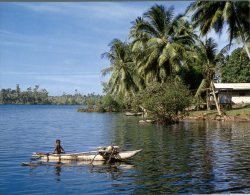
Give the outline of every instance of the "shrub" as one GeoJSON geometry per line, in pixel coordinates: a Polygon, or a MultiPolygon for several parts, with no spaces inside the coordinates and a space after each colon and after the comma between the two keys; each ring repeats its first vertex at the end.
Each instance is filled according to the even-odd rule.
{"type": "Polygon", "coordinates": [[[178,121],[178,115],[184,112],[186,107],[190,106],[191,101],[191,97],[189,91],[186,86],[184,86],[181,82],[177,81],[170,81],[161,84],[159,83],[153,83],[144,90],[139,93],[136,98],[138,103],[142,104],[142,107],[146,109],[148,113],[156,119],[158,123],[164,123],[162,124],[171,123],[178,121]]]}

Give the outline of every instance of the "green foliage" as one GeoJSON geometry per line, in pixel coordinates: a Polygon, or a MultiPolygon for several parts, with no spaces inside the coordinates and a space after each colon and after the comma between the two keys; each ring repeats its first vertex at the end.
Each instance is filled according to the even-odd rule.
{"type": "Polygon", "coordinates": [[[218,73],[218,67],[224,62],[225,56],[229,48],[228,44],[227,46],[226,46],[218,52],[217,49],[218,45],[217,44],[214,40],[213,38],[209,38],[204,41],[200,41],[198,45],[196,47],[195,45],[196,54],[195,58],[196,58],[195,62],[201,66],[202,68],[203,79],[202,79],[198,88],[196,92],[195,96],[201,96],[204,91],[206,91],[207,88],[211,88],[210,83],[211,85],[211,83],[218,73]]]}
{"type": "Polygon", "coordinates": [[[123,107],[123,106],[120,102],[116,100],[109,94],[108,94],[104,96],[103,95],[102,99],[94,104],[88,104],[83,107],[78,108],[78,112],[116,112],[120,111],[123,107]]]}
{"type": "Polygon", "coordinates": [[[170,123],[179,119],[177,118],[178,114],[183,113],[185,108],[189,106],[191,102],[191,99],[189,91],[186,86],[184,86],[181,82],[175,81],[168,81],[168,82],[160,84],[161,83],[153,83],[144,90],[140,92],[137,96],[137,103],[140,103],[143,108],[147,110],[149,114],[156,118],[158,122],[163,123],[170,123]]]}
{"type": "MultiPolygon", "coordinates": [[[[186,12],[192,12],[191,18],[193,22],[194,27],[199,27],[200,34],[204,36],[208,34],[212,28],[217,33],[221,34],[224,27],[227,26],[227,30],[229,38],[229,43],[231,44],[233,39],[239,39],[239,37],[244,45],[249,39],[250,33],[249,29],[250,25],[249,15],[250,5],[248,1],[228,1],[230,0],[222,1],[210,1],[198,0],[195,2],[191,3],[186,12]]],[[[248,47],[245,47],[246,50],[249,54],[248,47]]],[[[249,59],[250,57],[248,53],[249,59]]]]}
{"type": "Polygon", "coordinates": [[[203,78],[202,65],[198,63],[193,63],[193,66],[191,66],[187,68],[183,68],[179,73],[180,77],[184,84],[188,86],[190,90],[194,92],[199,86],[203,78]]]}
{"type": "Polygon", "coordinates": [[[123,42],[118,39],[114,39],[109,45],[110,47],[110,51],[102,54],[102,58],[107,58],[110,62],[110,66],[102,70],[103,77],[104,76],[109,73],[111,73],[111,77],[106,85],[105,90],[109,93],[115,96],[118,95],[122,95],[125,97],[129,96],[129,94],[138,91],[138,87],[135,80],[134,62],[132,58],[132,56],[131,45],[125,42],[123,42]]]}
{"type": "Polygon", "coordinates": [[[222,82],[237,83],[243,83],[250,82],[250,62],[246,53],[243,49],[240,48],[236,49],[235,49],[229,57],[228,56],[225,62],[221,67],[221,76],[222,82]]]}
{"type": "Polygon", "coordinates": [[[108,94],[104,96],[102,106],[102,108],[103,106],[105,110],[109,112],[120,111],[122,107],[121,103],[120,103],[113,98],[110,94],[108,94]]]}
{"type": "Polygon", "coordinates": [[[30,86],[27,90],[28,91],[21,91],[21,90],[18,84],[17,83],[15,91],[10,88],[6,89],[1,89],[0,96],[0,103],[3,104],[50,104],[50,103],[47,90],[45,89],[43,89],[39,90],[39,86],[37,84],[33,90],[30,86]]]}
{"type": "Polygon", "coordinates": [[[93,108],[96,105],[101,101],[103,97],[100,95],[94,93],[86,94],[88,95],[83,95],[77,92],[77,89],[74,95],[70,94],[63,93],[63,95],[61,96],[50,96],[49,99],[51,104],[66,105],[85,105],[89,107],[89,108],[93,108]]]}
{"type": "Polygon", "coordinates": [[[174,7],[167,8],[162,5],[155,5],[145,12],[142,17],[138,17],[133,23],[131,30],[130,35],[133,39],[133,46],[132,50],[135,57],[137,69],[138,73],[143,77],[145,83],[147,84],[154,81],[161,82],[165,82],[169,77],[176,76],[177,74],[183,66],[183,62],[190,56],[191,52],[190,46],[194,43],[195,35],[192,27],[189,23],[185,18],[180,16],[174,18],[174,7]]]}

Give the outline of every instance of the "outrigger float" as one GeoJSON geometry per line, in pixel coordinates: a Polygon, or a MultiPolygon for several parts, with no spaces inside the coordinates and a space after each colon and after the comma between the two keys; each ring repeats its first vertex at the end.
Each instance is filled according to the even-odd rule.
{"type": "Polygon", "coordinates": [[[115,161],[123,161],[128,159],[134,156],[142,150],[142,149],[130,151],[119,151],[119,147],[117,146],[109,146],[107,147],[103,147],[96,152],[87,152],[73,153],[63,154],[43,153],[39,152],[33,153],[32,157],[36,159],[40,159],[44,161],[57,161],[59,162],[65,160],[87,161],[91,161],[92,164],[94,160],[95,161],[108,161],[106,162],[115,161]]]}

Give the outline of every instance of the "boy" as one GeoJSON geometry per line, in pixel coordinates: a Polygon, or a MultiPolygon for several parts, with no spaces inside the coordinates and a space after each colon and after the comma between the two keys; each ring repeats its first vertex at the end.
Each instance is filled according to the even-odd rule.
{"type": "Polygon", "coordinates": [[[61,141],[59,139],[57,140],[56,141],[56,146],[54,151],[53,154],[58,154],[65,153],[65,152],[61,145],[60,146],[61,141]]]}

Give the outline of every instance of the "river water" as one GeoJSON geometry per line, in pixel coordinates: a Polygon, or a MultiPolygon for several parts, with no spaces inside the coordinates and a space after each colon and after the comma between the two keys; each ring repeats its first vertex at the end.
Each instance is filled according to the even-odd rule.
{"type": "Polygon", "coordinates": [[[147,124],[142,125],[138,123],[139,117],[127,117],[122,114],[108,113],[76,113],[77,106],[2,105],[0,109],[0,194],[91,194],[156,194],[179,193],[250,193],[250,123],[208,122],[184,122],[166,127],[147,124]],[[39,151],[48,152],[53,151],[54,143],[57,138],[62,140],[62,145],[67,152],[76,152],[94,150],[96,146],[108,145],[112,143],[118,145],[125,150],[143,149],[143,151],[126,163],[119,164],[117,169],[102,165],[91,166],[87,164],[75,164],[71,166],[63,165],[27,167],[21,166],[21,162],[28,162],[33,152],[39,151]]]}

